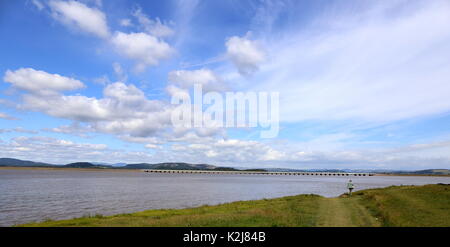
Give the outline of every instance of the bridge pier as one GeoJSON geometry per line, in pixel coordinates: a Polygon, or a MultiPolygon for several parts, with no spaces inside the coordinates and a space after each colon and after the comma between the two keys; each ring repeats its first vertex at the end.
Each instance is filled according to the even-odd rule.
{"type": "Polygon", "coordinates": [[[162,173],[193,174],[227,174],[250,175],[287,175],[296,176],[294,175],[301,176],[373,176],[373,173],[351,173],[335,172],[337,173],[331,172],[274,172],[269,172],[235,171],[219,171],[197,170],[173,170],[151,169],[145,169],[142,171],[149,173],[162,173]]]}

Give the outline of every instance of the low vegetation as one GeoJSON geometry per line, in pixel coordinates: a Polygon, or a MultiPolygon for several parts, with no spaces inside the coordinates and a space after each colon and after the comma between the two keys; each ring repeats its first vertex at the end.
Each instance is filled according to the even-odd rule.
{"type": "Polygon", "coordinates": [[[27,224],[22,226],[154,226],[263,226],[269,227],[274,226],[446,226],[450,226],[450,185],[427,185],[423,186],[396,186],[380,189],[373,189],[356,192],[350,198],[347,194],[336,198],[326,198],[315,195],[301,195],[272,199],[268,199],[253,201],[242,201],[212,206],[205,206],[187,209],[150,210],[136,213],[111,216],[100,216],[86,217],[68,220],[54,221],[48,220],[44,222],[27,224]]]}
{"type": "Polygon", "coordinates": [[[450,185],[439,184],[437,185],[413,186],[394,186],[383,189],[368,190],[357,192],[356,196],[362,199],[361,204],[367,208],[382,221],[382,226],[401,226],[403,227],[418,226],[430,227],[435,226],[450,226],[450,185]]]}

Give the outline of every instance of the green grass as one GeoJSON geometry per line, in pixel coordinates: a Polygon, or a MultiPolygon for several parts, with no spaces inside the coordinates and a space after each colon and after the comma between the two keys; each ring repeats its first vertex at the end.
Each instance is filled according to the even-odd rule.
{"type": "Polygon", "coordinates": [[[361,204],[368,208],[371,213],[381,219],[382,226],[400,226],[405,227],[422,226],[426,227],[439,226],[450,226],[450,185],[427,185],[423,186],[394,186],[383,189],[370,190],[362,191],[355,193],[357,197],[362,197],[361,204]]]}
{"type": "Polygon", "coordinates": [[[350,197],[345,195],[335,198],[326,198],[315,195],[301,195],[272,199],[268,199],[253,201],[242,201],[212,206],[208,206],[186,209],[149,210],[135,213],[110,216],[103,216],[99,215],[68,220],[54,221],[48,220],[44,222],[26,224],[20,226],[41,226],[45,227],[66,226],[184,226],[258,226],[266,227],[277,226],[412,226],[450,226],[450,185],[426,185],[424,186],[394,186],[386,188],[360,191],[355,193],[350,197]]]}

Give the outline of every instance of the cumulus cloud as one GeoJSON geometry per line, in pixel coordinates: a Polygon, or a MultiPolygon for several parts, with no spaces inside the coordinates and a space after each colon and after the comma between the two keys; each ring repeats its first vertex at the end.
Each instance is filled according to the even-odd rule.
{"type": "Polygon", "coordinates": [[[225,44],[227,49],[227,54],[240,73],[244,75],[248,75],[253,73],[258,70],[260,64],[265,61],[265,54],[262,50],[258,45],[256,41],[253,41],[245,37],[234,36],[227,39],[225,44]]]}
{"type": "Polygon", "coordinates": [[[108,119],[111,113],[105,106],[107,102],[84,96],[76,96],[56,95],[49,97],[43,97],[36,95],[27,94],[23,96],[23,103],[21,107],[26,110],[39,111],[47,114],[51,116],[80,121],[91,121],[108,119]]]}
{"type": "Polygon", "coordinates": [[[60,74],[51,74],[44,71],[39,70],[35,70],[31,68],[22,68],[15,71],[7,70],[3,79],[4,81],[12,84],[15,88],[29,92],[33,94],[38,94],[43,95],[54,94],[58,92],[75,90],[83,88],[85,86],[82,82],[75,79],[59,75],[60,74]]]}
{"type": "MultiPolygon", "coordinates": [[[[103,98],[97,98],[80,95],[65,95],[60,92],[65,90],[78,88],[84,85],[80,82],[57,75],[53,75],[42,71],[38,71],[38,76],[34,75],[35,70],[31,69],[23,70],[22,69],[14,72],[7,71],[5,80],[26,92],[22,97],[22,102],[18,107],[22,109],[41,112],[51,116],[87,123],[89,131],[123,135],[146,137],[170,127],[171,106],[160,101],[147,99],[144,93],[134,85],[120,82],[108,84],[103,91],[103,98]],[[33,72],[31,77],[28,72],[33,72]]],[[[50,129],[51,131],[62,133],[73,132],[73,125],[72,128],[67,127],[50,129]]]]}
{"type": "Polygon", "coordinates": [[[161,102],[147,99],[142,91],[133,85],[127,85],[120,82],[116,82],[106,86],[103,92],[104,98],[99,99],[80,95],[65,95],[59,94],[43,97],[39,95],[27,94],[23,95],[23,103],[21,107],[24,109],[42,112],[51,116],[74,120],[75,121],[86,122],[90,123],[95,130],[108,133],[117,134],[126,133],[139,136],[147,136],[152,134],[159,129],[166,127],[170,124],[170,110],[161,102]]]}
{"type": "Polygon", "coordinates": [[[169,81],[180,88],[185,89],[189,89],[193,88],[194,84],[201,84],[204,91],[221,91],[226,88],[223,81],[212,71],[208,69],[200,69],[198,70],[181,70],[173,71],[169,72],[168,79],[169,81]]]}
{"type": "Polygon", "coordinates": [[[226,137],[226,133],[223,128],[189,128],[177,127],[171,129],[171,131],[162,136],[166,142],[185,143],[210,143],[215,141],[218,137],[222,138],[226,137]]]}
{"type": "Polygon", "coordinates": [[[143,91],[134,85],[118,82],[107,84],[103,90],[103,97],[98,98],[81,95],[65,95],[64,91],[80,88],[85,85],[77,80],[32,69],[20,69],[16,71],[7,71],[5,75],[5,81],[12,83],[15,88],[22,89],[21,102],[16,106],[20,109],[41,112],[54,117],[72,120],[75,124],[68,126],[63,126],[55,128],[46,128],[47,131],[62,133],[72,133],[78,135],[84,135],[89,132],[98,132],[116,135],[120,137],[127,136],[131,138],[145,138],[153,136],[157,136],[167,139],[183,137],[186,133],[191,132],[198,138],[213,136],[221,133],[221,130],[209,129],[203,129],[176,131],[172,130],[171,116],[174,106],[164,101],[147,99],[143,91]]]}
{"type": "Polygon", "coordinates": [[[118,82],[109,85],[104,89],[103,93],[105,97],[117,100],[117,102],[118,102],[125,105],[132,105],[141,106],[147,102],[143,91],[142,91],[135,86],[131,84],[127,85],[123,83],[118,82]]]}
{"type": "Polygon", "coordinates": [[[227,165],[236,166],[236,164],[244,164],[253,167],[258,166],[262,167],[266,164],[263,163],[271,161],[278,162],[285,160],[287,154],[276,150],[265,144],[255,141],[232,139],[204,139],[200,142],[192,142],[190,139],[188,142],[180,143],[176,143],[171,146],[171,150],[175,156],[182,156],[183,158],[192,162],[206,162],[222,165],[227,165]]]}
{"type": "Polygon", "coordinates": [[[179,95],[177,96],[182,96],[189,95],[189,93],[188,89],[184,89],[173,85],[168,85],[165,90],[168,95],[172,96],[179,95]]]}
{"type": "Polygon", "coordinates": [[[97,8],[91,8],[84,4],[76,1],[59,1],[53,0],[49,2],[52,13],[53,18],[70,27],[74,27],[80,30],[97,36],[103,38],[107,38],[109,35],[109,31],[105,14],[97,8]]]}
{"type": "MultiPolygon", "coordinates": [[[[76,1],[69,1],[51,0],[48,4],[51,10],[52,17],[56,20],[71,28],[75,28],[84,32],[92,34],[103,39],[113,46],[118,53],[128,58],[136,61],[135,72],[142,72],[149,66],[157,66],[161,60],[169,58],[174,53],[174,49],[162,39],[172,35],[174,32],[171,28],[164,24],[157,18],[153,20],[147,17],[140,8],[133,12],[133,16],[137,19],[142,28],[143,32],[126,33],[118,31],[114,32],[110,32],[105,13],[95,7],[90,7],[83,3],[76,1]]],[[[119,24],[124,27],[134,26],[130,19],[120,19],[119,24]]],[[[101,7],[101,1],[94,1],[97,6],[101,7]]]]}
{"type": "Polygon", "coordinates": [[[151,66],[158,65],[161,60],[169,58],[174,52],[173,48],[170,47],[170,45],[154,36],[144,33],[130,33],[116,32],[112,38],[111,41],[114,46],[119,53],[129,58],[137,61],[136,67],[137,71],[143,71],[147,66],[151,66]]]}

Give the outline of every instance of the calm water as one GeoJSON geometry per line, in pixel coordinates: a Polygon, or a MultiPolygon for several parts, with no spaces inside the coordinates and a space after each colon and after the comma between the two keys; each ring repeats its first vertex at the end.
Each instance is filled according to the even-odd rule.
{"type": "MultiPolygon", "coordinates": [[[[48,219],[64,219],[97,214],[107,215],[139,211],[148,209],[171,208],[184,208],[207,204],[211,205],[240,200],[247,200],[278,197],[299,194],[312,193],[330,197],[338,196],[346,191],[346,177],[298,176],[197,174],[159,174],[139,172],[129,172],[42,170],[0,170],[0,226],[4,226],[48,219]]],[[[351,177],[357,190],[395,185],[419,185],[435,183],[450,183],[450,177],[414,177],[374,176],[372,177],[351,177]]]]}

